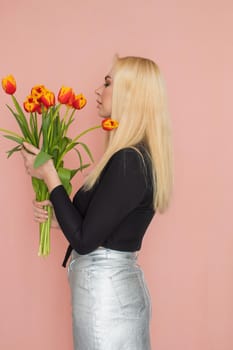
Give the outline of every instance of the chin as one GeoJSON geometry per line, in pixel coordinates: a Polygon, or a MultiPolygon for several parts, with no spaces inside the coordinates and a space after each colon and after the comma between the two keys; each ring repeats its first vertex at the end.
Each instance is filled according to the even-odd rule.
{"type": "Polygon", "coordinates": [[[99,117],[104,119],[106,118],[110,118],[112,117],[108,115],[108,116],[104,114],[100,113],[98,113],[99,117]]]}

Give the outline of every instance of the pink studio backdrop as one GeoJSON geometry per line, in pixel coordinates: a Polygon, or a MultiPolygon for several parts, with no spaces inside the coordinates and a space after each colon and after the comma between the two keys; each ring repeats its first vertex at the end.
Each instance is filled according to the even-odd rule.
{"type": "MultiPolygon", "coordinates": [[[[96,108],[94,89],[101,83],[111,64],[112,58],[116,52],[122,55],[138,55],[153,58],[159,65],[166,79],[172,121],[175,164],[175,187],[170,209],[165,215],[156,215],[147,232],[140,255],[140,262],[145,272],[153,303],[153,317],[151,325],[153,350],[229,350],[233,348],[232,328],[233,316],[233,263],[232,212],[233,201],[231,191],[233,174],[231,97],[233,76],[232,16],[233,4],[231,0],[215,1],[177,0],[149,1],[129,0],[109,1],[105,0],[29,1],[12,2],[1,0],[0,25],[1,62],[0,77],[13,73],[18,83],[17,99],[22,102],[32,86],[42,83],[57,92],[61,85],[69,85],[88,96],[88,105],[79,115],[72,131],[74,135],[80,130],[99,123],[96,108]]],[[[38,225],[34,223],[31,203],[33,196],[30,180],[26,174],[19,153],[7,160],[5,152],[14,144],[0,137],[1,194],[0,253],[1,290],[0,307],[0,348],[8,350],[32,349],[37,350],[72,350],[70,297],[66,271],[61,265],[67,242],[59,231],[52,232],[52,251],[50,256],[44,259],[37,256],[38,242],[38,225]]],[[[5,103],[12,104],[9,97],[0,92],[0,126],[17,131],[16,123],[6,109],[5,103]]],[[[96,161],[102,155],[104,131],[97,130],[83,138],[91,147],[96,161]]],[[[72,183],[75,190],[82,184],[83,178],[80,174],[72,183]]],[[[67,157],[67,165],[75,164],[77,158],[74,154],[67,157]]]]}

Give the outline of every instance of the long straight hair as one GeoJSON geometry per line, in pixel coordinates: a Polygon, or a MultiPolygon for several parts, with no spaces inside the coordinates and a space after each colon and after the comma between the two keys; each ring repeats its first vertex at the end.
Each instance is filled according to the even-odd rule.
{"type": "Polygon", "coordinates": [[[151,60],[144,58],[131,56],[120,58],[116,55],[113,65],[111,73],[113,80],[112,111],[111,118],[119,122],[118,128],[110,131],[106,138],[106,149],[102,157],[96,166],[86,179],[84,186],[84,190],[88,190],[92,188],[98,179],[105,166],[114,153],[123,148],[129,147],[133,148],[142,155],[136,146],[140,143],[143,143],[151,160],[153,177],[153,190],[154,188],[153,203],[154,209],[162,213],[168,208],[171,196],[173,185],[173,162],[171,132],[171,128],[167,105],[166,91],[164,82],[157,64],[151,60]]]}

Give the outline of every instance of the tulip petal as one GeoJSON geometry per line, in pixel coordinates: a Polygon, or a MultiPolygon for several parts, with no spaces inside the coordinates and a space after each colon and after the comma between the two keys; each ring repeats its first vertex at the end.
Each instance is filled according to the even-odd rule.
{"type": "Polygon", "coordinates": [[[76,109],[80,110],[81,109],[86,105],[87,101],[87,100],[83,94],[78,94],[80,95],[76,95],[72,104],[72,106],[76,109]]]}
{"type": "Polygon", "coordinates": [[[102,128],[107,131],[110,131],[118,127],[119,126],[119,122],[110,118],[107,118],[103,120],[102,123],[102,128]]]}
{"type": "Polygon", "coordinates": [[[70,99],[73,95],[74,94],[72,88],[68,87],[64,87],[64,86],[59,90],[58,97],[58,101],[62,104],[68,104],[70,99]]]}
{"type": "Polygon", "coordinates": [[[12,76],[14,75],[8,75],[8,76],[2,79],[2,87],[4,91],[8,94],[13,95],[16,90],[16,82],[14,77],[12,76]]]}

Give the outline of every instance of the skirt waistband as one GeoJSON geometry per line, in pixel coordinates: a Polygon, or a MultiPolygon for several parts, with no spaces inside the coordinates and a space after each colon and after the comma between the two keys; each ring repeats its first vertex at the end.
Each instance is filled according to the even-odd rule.
{"type": "Polygon", "coordinates": [[[73,260],[74,261],[78,261],[77,262],[80,267],[87,266],[91,264],[95,263],[95,265],[108,264],[112,265],[113,264],[133,264],[137,262],[138,255],[138,251],[134,252],[119,251],[110,249],[108,248],[100,247],[95,250],[87,254],[83,255],[82,255],[78,253],[74,250],[72,250],[71,257],[71,264],[73,260]]]}
{"type": "Polygon", "coordinates": [[[98,248],[90,253],[83,255],[78,253],[74,250],[73,249],[71,255],[72,259],[92,258],[94,259],[98,257],[102,257],[112,259],[117,258],[117,259],[121,258],[132,259],[136,259],[138,255],[138,252],[119,251],[107,248],[101,247],[98,248]]]}

